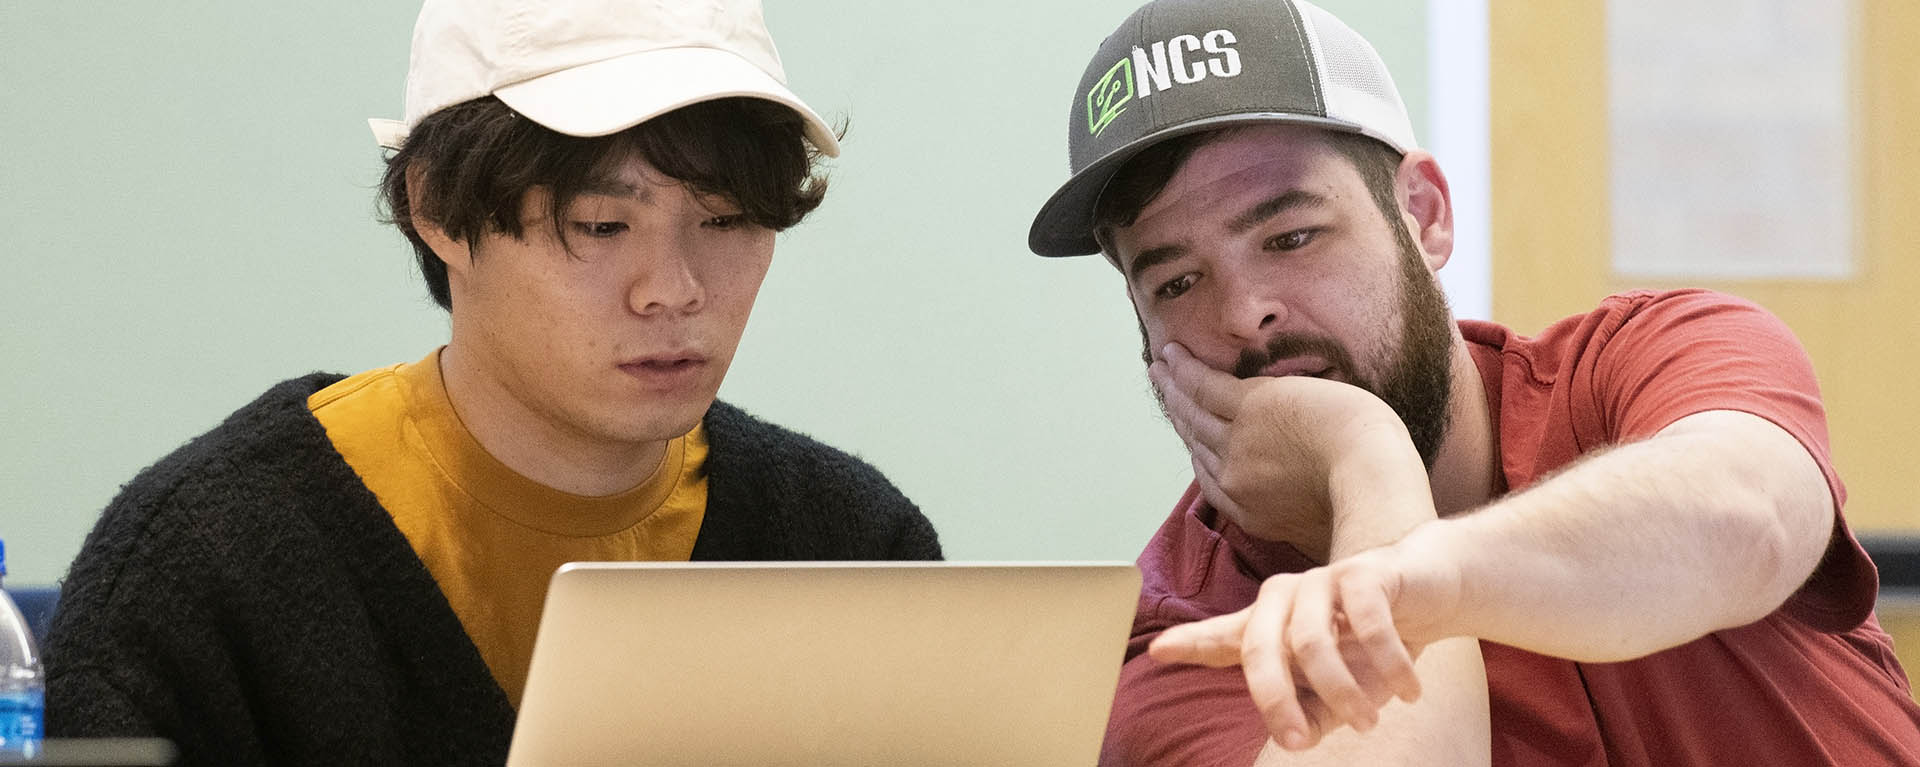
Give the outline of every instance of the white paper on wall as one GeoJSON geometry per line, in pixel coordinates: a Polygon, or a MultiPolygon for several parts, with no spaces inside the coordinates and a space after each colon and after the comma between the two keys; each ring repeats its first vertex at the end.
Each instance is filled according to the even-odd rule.
{"type": "Polygon", "coordinates": [[[1609,100],[1613,266],[1624,277],[1743,279],[1849,277],[1854,271],[1852,1],[1841,0],[1608,0],[1609,100]]]}

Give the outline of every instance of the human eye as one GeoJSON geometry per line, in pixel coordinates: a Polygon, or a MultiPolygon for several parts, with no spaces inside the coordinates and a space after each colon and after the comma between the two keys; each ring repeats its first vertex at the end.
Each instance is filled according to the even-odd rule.
{"type": "Polygon", "coordinates": [[[701,225],[706,228],[722,231],[728,231],[744,227],[749,224],[745,213],[732,213],[713,216],[704,220],[701,225]]]}
{"type": "Polygon", "coordinates": [[[574,232],[591,238],[610,238],[626,232],[630,229],[629,225],[623,222],[615,221],[572,221],[570,224],[574,232]]]}
{"type": "Polygon", "coordinates": [[[1153,294],[1156,299],[1165,300],[1176,298],[1185,293],[1192,288],[1195,278],[1194,273],[1185,273],[1161,284],[1154,290],[1153,294]]]}
{"type": "Polygon", "coordinates": [[[1320,232],[1320,228],[1305,228],[1288,231],[1269,238],[1263,244],[1266,250],[1291,251],[1303,248],[1314,240],[1320,232]]]}

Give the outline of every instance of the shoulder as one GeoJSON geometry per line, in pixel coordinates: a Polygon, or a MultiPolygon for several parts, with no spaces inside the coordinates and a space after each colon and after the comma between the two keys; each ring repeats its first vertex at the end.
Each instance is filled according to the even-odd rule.
{"type": "Polygon", "coordinates": [[[1608,344],[1621,338],[1629,338],[1637,341],[1672,335],[1697,336],[1725,335],[1761,326],[1779,326],[1779,320],[1757,304],[1736,296],[1704,289],[1684,289],[1665,291],[1635,291],[1608,296],[1593,312],[1568,318],[1544,330],[1539,340],[1550,342],[1576,342],[1585,347],[1608,344]]]}
{"type": "MultiPolygon", "coordinates": [[[[105,508],[75,559],[62,597],[63,611],[74,602],[109,596],[128,569],[143,569],[158,561],[190,562],[198,557],[217,557],[220,550],[252,529],[272,529],[279,524],[248,516],[284,506],[294,494],[311,489],[314,480],[328,475],[324,464],[333,453],[324,431],[307,410],[307,397],[341,377],[333,374],[314,374],[279,383],[205,433],[201,434],[137,474],[105,508]]],[[[200,567],[215,566],[222,560],[197,563],[200,567]]]]}
{"type": "Polygon", "coordinates": [[[867,461],[793,430],[759,419],[728,403],[715,401],[704,420],[710,447],[706,465],[710,483],[708,517],[713,529],[703,528],[702,539],[721,534],[730,522],[748,522],[771,536],[789,536],[795,543],[818,537],[844,536],[857,549],[841,549],[842,554],[867,558],[935,558],[939,552],[937,540],[922,512],[883,474],[867,461]]]}
{"type": "Polygon", "coordinates": [[[1779,319],[1755,303],[1733,295],[1702,289],[1657,291],[1643,290],[1609,295],[1590,311],[1565,317],[1529,337],[1489,322],[1467,320],[1459,323],[1467,340],[1498,349],[1509,365],[1521,364],[1539,384],[1550,385],[1581,368],[1607,359],[1657,357],[1679,350],[1705,350],[1698,342],[1733,344],[1756,338],[1768,341],[1759,348],[1776,351],[1782,345],[1797,349],[1791,333],[1779,319]]]}
{"type": "Polygon", "coordinates": [[[308,408],[308,397],[341,377],[318,373],[281,382],[228,416],[218,426],[198,436],[139,473],[108,508],[110,513],[128,506],[147,506],[174,495],[208,493],[218,495],[243,489],[248,485],[274,483],[285,478],[272,471],[302,465],[329,454],[331,449],[325,432],[308,408]]]}

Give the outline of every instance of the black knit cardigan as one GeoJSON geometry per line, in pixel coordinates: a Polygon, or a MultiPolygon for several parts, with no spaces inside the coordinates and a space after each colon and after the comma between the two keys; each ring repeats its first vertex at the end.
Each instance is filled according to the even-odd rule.
{"type": "MultiPolygon", "coordinates": [[[[52,737],[159,735],[174,740],[188,765],[501,765],[510,740],[514,711],[423,563],[377,501],[333,447],[305,400],[340,376],[316,374],[284,382],[136,477],[105,510],[72,566],[48,640],[47,730],[52,737]]],[[[717,402],[703,419],[710,439],[708,508],[692,554],[694,560],[849,560],[938,559],[941,551],[931,524],[879,471],[853,457],[717,402]]]]}

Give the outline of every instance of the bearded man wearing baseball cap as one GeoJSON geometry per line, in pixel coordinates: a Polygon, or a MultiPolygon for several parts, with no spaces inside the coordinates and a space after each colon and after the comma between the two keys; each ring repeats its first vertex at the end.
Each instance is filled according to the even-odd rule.
{"type": "Polygon", "coordinates": [[[715,401],[772,255],[776,233],[804,219],[826,192],[814,159],[837,153],[836,132],[789,91],[757,0],[427,0],[415,28],[402,121],[372,121],[379,144],[392,150],[380,194],[394,222],[412,244],[432,297],[451,314],[451,340],[417,361],[346,376],[315,374],[285,382],[135,478],[105,512],[73,565],[50,639],[47,723],[52,736],[160,735],[176,742],[187,764],[500,765],[504,760],[550,573],[570,560],[883,560],[939,558],[937,536],[919,510],[869,464],[715,401]]]}
{"type": "Polygon", "coordinates": [[[1144,336],[1148,373],[1197,475],[1139,559],[1145,583],[1101,762],[1106,765],[1412,764],[1581,765],[1920,764],[1920,711],[1873,611],[1877,573],[1847,527],[1812,365],[1784,324],[1750,302],[1701,290],[1618,294],[1529,338],[1489,322],[1453,320],[1434,274],[1451,256],[1453,228],[1447,181],[1434,157],[1420,149],[1391,78],[1370,45],[1333,16],[1303,0],[1155,0],[1133,14],[1099,46],[1068,107],[1069,180],[1043,205],[1030,230],[1030,249],[1049,257],[1102,253],[1121,274],[1144,336]]]}

